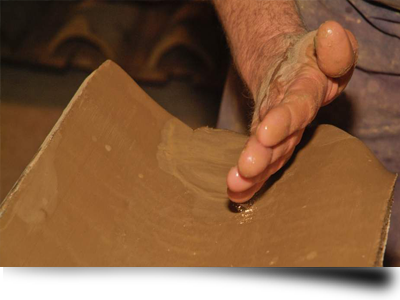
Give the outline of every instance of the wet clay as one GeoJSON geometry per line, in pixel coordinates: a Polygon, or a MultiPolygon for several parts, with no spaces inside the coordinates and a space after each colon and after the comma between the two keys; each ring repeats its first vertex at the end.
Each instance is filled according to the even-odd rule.
{"type": "Polygon", "coordinates": [[[265,187],[246,205],[234,206],[227,200],[225,179],[228,171],[236,162],[247,137],[223,130],[204,128],[193,130],[158,106],[125,72],[112,62],[108,60],[84,82],[39,150],[3,203],[0,212],[0,266],[381,266],[386,242],[393,186],[396,176],[385,169],[362,142],[335,127],[323,125],[306,131],[304,140],[286,168],[270,179],[265,187]]]}
{"type": "Polygon", "coordinates": [[[165,124],[162,133],[162,141],[158,148],[157,158],[161,169],[169,174],[173,175],[181,181],[192,195],[200,201],[205,198],[223,203],[226,199],[226,176],[220,176],[223,174],[227,174],[233,163],[238,157],[244,146],[247,139],[246,136],[226,130],[219,130],[207,128],[201,128],[194,131],[186,126],[176,119],[172,119],[165,124]]]}

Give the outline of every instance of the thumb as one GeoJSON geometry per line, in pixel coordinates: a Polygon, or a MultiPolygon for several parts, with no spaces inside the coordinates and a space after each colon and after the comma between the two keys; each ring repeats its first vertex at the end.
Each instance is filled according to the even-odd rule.
{"type": "Polygon", "coordinates": [[[354,66],[357,56],[357,43],[353,35],[345,30],[340,24],[334,21],[327,21],[320,26],[314,40],[317,58],[317,62],[320,69],[323,73],[329,77],[336,78],[343,76],[354,66]]]}

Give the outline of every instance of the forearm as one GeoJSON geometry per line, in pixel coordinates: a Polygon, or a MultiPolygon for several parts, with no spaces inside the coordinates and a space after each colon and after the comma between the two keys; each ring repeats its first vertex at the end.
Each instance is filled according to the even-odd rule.
{"type": "Polygon", "coordinates": [[[215,6],[225,29],[231,49],[236,65],[241,75],[254,97],[255,97],[266,71],[285,51],[290,44],[288,36],[293,36],[305,33],[305,29],[297,12],[296,6],[293,0],[284,1],[258,0],[213,0],[215,6]]]}

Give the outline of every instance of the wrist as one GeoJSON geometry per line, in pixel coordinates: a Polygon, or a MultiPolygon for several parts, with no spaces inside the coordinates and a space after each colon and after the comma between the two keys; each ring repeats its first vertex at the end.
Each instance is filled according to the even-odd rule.
{"type": "Polygon", "coordinates": [[[241,67],[239,63],[239,70],[252,95],[254,100],[257,101],[257,98],[260,93],[260,88],[265,82],[270,80],[275,71],[279,66],[281,62],[285,59],[288,49],[300,39],[307,32],[302,28],[300,28],[296,31],[277,35],[267,40],[264,46],[258,52],[253,54],[252,58],[245,61],[244,60],[241,67]]]}

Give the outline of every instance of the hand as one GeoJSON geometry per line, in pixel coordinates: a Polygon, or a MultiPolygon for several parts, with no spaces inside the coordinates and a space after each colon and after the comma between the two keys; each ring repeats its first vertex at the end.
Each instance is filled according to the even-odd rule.
{"type": "Polygon", "coordinates": [[[320,107],[328,104],[332,101],[343,91],[350,79],[357,61],[358,49],[357,42],[353,34],[334,21],[327,21],[317,30],[301,36],[286,37],[286,41],[291,40],[285,54],[275,61],[274,66],[269,70],[261,83],[255,101],[255,108],[251,130],[251,135],[244,149],[241,154],[237,165],[230,170],[227,176],[228,196],[234,202],[241,203],[250,199],[262,186],[268,178],[280,169],[290,158],[294,151],[295,147],[300,141],[305,128],[315,117],[320,107]]]}

